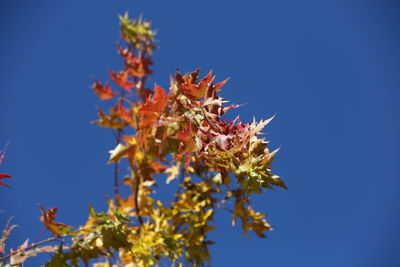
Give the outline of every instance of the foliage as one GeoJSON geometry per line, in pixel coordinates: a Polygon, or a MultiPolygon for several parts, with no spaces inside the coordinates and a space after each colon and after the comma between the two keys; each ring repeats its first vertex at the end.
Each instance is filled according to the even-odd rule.
{"type": "Polygon", "coordinates": [[[120,17],[121,38],[125,41],[125,46],[118,45],[118,51],[124,62],[122,70],[108,72],[113,83],[96,81],[91,87],[99,98],[112,104],[112,108],[107,111],[99,109],[96,124],[111,129],[117,133],[117,145],[110,153],[109,163],[115,165],[114,189],[116,197],[108,200],[108,212],[98,212],[89,206],[89,218],[83,226],[76,228],[55,221],[57,208],[47,209],[42,208],[41,220],[54,236],[46,241],[60,240],[59,246],[43,246],[26,242],[15,251],[5,256],[4,242],[14,226],[6,226],[0,244],[1,262],[20,265],[28,257],[41,252],[53,252],[52,259],[44,266],[78,266],[81,262],[88,266],[91,260],[97,261],[93,266],[150,266],[169,261],[173,266],[201,266],[210,261],[209,245],[214,243],[207,238],[208,233],[216,228],[212,223],[216,211],[223,208],[231,212],[233,226],[239,220],[245,236],[250,230],[262,238],[271,227],[263,214],[254,210],[250,203],[251,197],[275,186],[286,188],[282,180],[271,172],[270,165],[277,151],[269,151],[266,140],[260,137],[261,131],[271,119],[258,122],[244,123],[238,118],[230,122],[222,117],[225,113],[239,105],[229,105],[218,93],[227,81],[215,82],[212,72],[201,78],[199,70],[182,75],[178,70],[171,79],[168,92],[155,83],[152,90],[146,86],[146,81],[152,73],[152,53],[157,49],[151,24],[141,19],[130,20],[127,15],[120,17]],[[165,204],[156,198],[154,190],[158,183],[170,184],[177,178],[179,182],[174,201],[165,204]],[[119,164],[125,162],[130,168],[122,183],[129,187],[130,193],[124,196],[119,193],[119,164]]]}

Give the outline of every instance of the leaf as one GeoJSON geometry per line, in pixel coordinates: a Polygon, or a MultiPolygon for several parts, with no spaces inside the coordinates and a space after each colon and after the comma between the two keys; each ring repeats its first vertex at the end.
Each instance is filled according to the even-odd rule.
{"type": "Polygon", "coordinates": [[[211,71],[202,79],[201,80],[198,86],[197,95],[198,98],[200,98],[204,97],[207,90],[213,80],[212,73],[212,71],[211,71]]]}
{"type": "Polygon", "coordinates": [[[140,78],[144,77],[152,73],[152,71],[148,67],[154,63],[148,58],[146,57],[139,58],[135,57],[135,52],[128,48],[123,49],[121,46],[118,46],[118,50],[119,54],[123,57],[125,64],[125,66],[127,70],[132,76],[140,78]]]}
{"type": "Polygon", "coordinates": [[[200,70],[197,70],[189,74],[185,74],[182,78],[178,70],[176,75],[178,83],[178,87],[184,94],[192,97],[196,99],[200,99],[204,97],[209,86],[211,86],[211,83],[213,79],[212,75],[212,71],[210,71],[197,85],[197,79],[199,71],[200,70]]]}
{"type": "Polygon", "coordinates": [[[133,124],[134,122],[132,113],[126,109],[125,108],[121,100],[117,105],[118,107],[119,117],[123,120],[130,124],[133,124]]]}
{"type": "MultiPolygon", "coordinates": [[[[0,173],[0,180],[6,178],[10,178],[13,177],[7,174],[0,173]]],[[[5,186],[10,188],[10,187],[9,185],[2,182],[0,182],[0,186],[5,186]]]]}
{"type": "Polygon", "coordinates": [[[46,262],[45,267],[69,267],[71,266],[67,263],[68,257],[68,255],[67,254],[63,252],[63,250],[62,243],[58,248],[55,255],[53,255],[51,259],[47,264],[46,262]]]}
{"type": "Polygon", "coordinates": [[[113,92],[109,84],[107,82],[104,87],[101,82],[97,81],[95,81],[93,85],[91,87],[101,100],[107,100],[112,98],[118,93],[113,92]]]}
{"type": "Polygon", "coordinates": [[[42,216],[39,217],[41,221],[50,232],[54,235],[58,237],[62,237],[61,236],[69,233],[69,231],[74,227],[64,224],[65,223],[54,222],[57,211],[57,208],[51,208],[46,211],[42,206],[41,210],[42,216]]]}
{"type": "Polygon", "coordinates": [[[176,157],[179,161],[182,157],[186,152],[186,158],[185,169],[188,169],[191,159],[191,153],[195,151],[196,149],[196,144],[194,140],[195,135],[194,135],[191,121],[188,121],[186,126],[182,128],[182,129],[178,134],[178,138],[180,141],[179,152],[180,152],[176,157]]]}
{"type": "Polygon", "coordinates": [[[172,166],[166,169],[165,172],[169,174],[166,180],[166,184],[169,184],[172,180],[176,179],[180,172],[180,165],[179,163],[177,164],[172,166]]]}
{"type": "Polygon", "coordinates": [[[221,185],[223,183],[223,179],[221,173],[217,173],[212,179],[212,181],[216,184],[221,185]]]}
{"type": "Polygon", "coordinates": [[[128,92],[131,92],[133,87],[134,87],[137,85],[133,82],[129,81],[129,73],[127,70],[123,70],[117,73],[113,72],[115,71],[110,70],[109,73],[111,79],[119,86],[123,89],[128,92]]]}
{"type": "Polygon", "coordinates": [[[121,120],[119,113],[118,106],[111,109],[110,113],[112,113],[110,115],[106,115],[102,110],[98,109],[98,112],[99,120],[91,122],[100,126],[114,129],[118,130],[123,128],[125,127],[127,123],[126,122],[121,120]]]}
{"type": "Polygon", "coordinates": [[[142,113],[147,112],[154,112],[158,113],[162,111],[164,107],[168,104],[169,99],[167,95],[163,89],[155,83],[154,88],[154,93],[153,98],[148,98],[141,109],[138,111],[142,113]]]}
{"type": "Polygon", "coordinates": [[[114,149],[109,151],[110,155],[110,157],[108,163],[109,164],[114,162],[118,162],[121,158],[127,156],[127,154],[132,148],[133,150],[133,145],[128,146],[122,145],[124,144],[119,143],[114,149]]]}
{"type": "Polygon", "coordinates": [[[143,105],[139,110],[139,112],[141,115],[141,119],[139,125],[140,128],[142,128],[150,126],[156,123],[159,115],[167,105],[169,101],[169,97],[161,87],[156,84],[154,86],[154,93],[152,98],[149,96],[143,105]]]}
{"type": "Polygon", "coordinates": [[[223,81],[216,84],[215,84],[214,88],[215,86],[215,90],[216,92],[220,90],[222,86],[223,86],[231,79],[229,78],[228,78],[223,81]]]}

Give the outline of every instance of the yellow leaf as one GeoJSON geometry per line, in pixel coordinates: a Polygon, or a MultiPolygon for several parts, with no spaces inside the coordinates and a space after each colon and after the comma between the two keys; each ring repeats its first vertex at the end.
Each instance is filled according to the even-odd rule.
{"type": "Polygon", "coordinates": [[[166,169],[166,172],[169,173],[169,174],[166,180],[166,184],[169,184],[172,180],[176,179],[180,172],[180,164],[178,163],[179,164],[170,167],[166,169]]]}
{"type": "Polygon", "coordinates": [[[118,162],[125,154],[128,148],[120,143],[119,143],[114,149],[109,151],[110,155],[110,157],[108,163],[109,164],[114,162],[118,162]]]}
{"type": "Polygon", "coordinates": [[[110,157],[108,163],[108,164],[112,163],[117,162],[122,158],[127,156],[128,152],[135,151],[135,145],[132,145],[126,146],[120,143],[114,148],[115,149],[109,151],[110,155],[110,157]]]}

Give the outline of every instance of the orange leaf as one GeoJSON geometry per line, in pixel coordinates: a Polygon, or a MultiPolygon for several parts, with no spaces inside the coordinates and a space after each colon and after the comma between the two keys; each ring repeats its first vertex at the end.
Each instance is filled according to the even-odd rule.
{"type": "Polygon", "coordinates": [[[129,78],[129,72],[126,70],[121,71],[117,73],[113,72],[115,71],[110,70],[109,73],[111,79],[118,85],[126,91],[131,93],[131,89],[137,85],[135,83],[128,80],[129,78]]]}
{"type": "Polygon", "coordinates": [[[115,129],[121,129],[125,127],[126,126],[126,122],[120,120],[119,118],[119,114],[115,114],[118,112],[118,109],[114,107],[110,112],[111,113],[110,115],[106,115],[102,110],[98,109],[98,112],[99,120],[91,122],[94,123],[95,123],[100,126],[115,129]]]}
{"type": "Polygon", "coordinates": [[[107,82],[103,88],[103,86],[101,82],[95,81],[93,85],[91,87],[101,100],[107,100],[113,98],[116,94],[117,93],[113,92],[109,84],[107,82]]]}
{"type": "Polygon", "coordinates": [[[203,96],[203,98],[208,87],[212,81],[213,79],[212,75],[212,71],[210,71],[207,75],[207,76],[202,79],[199,84],[199,94],[200,92],[203,96]]]}
{"type": "Polygon", "coordinates": [[[180,88],[185,95],[188,95],[197,99],[203,98],[206,94],[207,90],[212,84],[213,79],[212,75],[212,71],[210,71],[197,85],[197,79],[199,71],[199,70],[196,71],[189,74],[184,74],[186,75],[182,77],[177,71],[176,78],[176,79],[178,83],[178,88],[180,88]]]}
{"type": "Polygon", "coordinates": [[[220,90],[222,86],[223,86],[228,82],[230,78],[228,78],[223,81],[216,84],[215,85],[214,87],[216,92],[220,90]]]}
{"type": "Polygon", "coordinates": [[[158,113],[162,112],[162,111],[169,101],[169,97],[166,93],[161,87],[156,84],[155,85],[153,99],[150,98],[152,97],[148,97],[146,101],[143,105],[139,110],[139,112],[142,116],[141,118],[140,125],[139,125],[141,128],[152,125],[156,121],[158,117],[158,113]]]}
{"type": "Polygon", "coordinates": [[[152,73],[152,71],[148,67],[154,63],[148,58],[136,58],[134,52],[127,48],[123,49],[120,45],[118,49],[119,54],[124,58],[125,65],[127,69],[131,75],[136,77],[141,78],[152,73]]]}
{"type": "Polygon", "coordinates": [[[132,113],[127,110],[124,106],[122,102],[118,102],[117,107],[117,108],[120,118],[130,124],[134,123],[132,113]]]}

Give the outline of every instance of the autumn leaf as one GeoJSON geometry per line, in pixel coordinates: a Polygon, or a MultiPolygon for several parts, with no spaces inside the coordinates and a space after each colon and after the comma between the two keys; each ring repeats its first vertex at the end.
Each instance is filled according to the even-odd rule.
{"type": "Polygon", "coordinates": [[[114,148],[115,149],[109,151],[110,155],[110,157],[108,163],[108,164],[112,163],[117,162],[122,158],[128,156],[128,153],[135,150],[135,145],[130,145],[126,146],[120,143],[114,148]]]}
{"type": "Polygon", "coordinates": [[[69,233],[69,232],[73,227],[67,225],[63,223],[57,222],[55,222],[55,217],[57,212],[57,208],[51,208],[46,211],[42,206],[41,209],[42,216],[39,217],[41,221],[50,232],[54,235],[58,237],[60,237],[65,234],[69,233]]]}
{"type": "Polygon", "coordinates": [[[148,112],[153,112],[158,113],[162,111],[164,107],[168,104],[169,99],[168,96],[165,91],[161,87],[156,84],[154,86],[154,94],[152,98],[151,99],[150,95],[144,104],[140,109],[139,112],[143,113],[148,112]]]}
{"type": "Polygon", "coordinates": [[[93,85],[91,87],[101,100],[107,100],[112,98],[118,93],[113,92],[109,84],[107,83],[103,86],[101,82],[97,81],[95,81],[93,85]]]}
{"type": "Polygon", "coordinates": [[[111,70],[110,69],[109,74],[111,79],[118,85],[123,89],[128,92],[131,92],[132,88],[136,86],[137,85],[133,82],[129,81],[129,73],[127,70],[123,70],[117,73],[111,70]]]}
{"type": "MultiPolygon", "coordinates": [[[[0,180],[6,178],[11,178],[12,176],[7,174],[1,173],[0,174],[0,180]]],[[[0,186],[5,186],[10,188],[10,186],[2,182],[0,182],[0,186]]]]}
{"type": "Polygon", "coordinates": [[[216,84],[215,84],[214,88],[215,86],[215,90],[216,92],[220,90],[222,86],[223,86],[231,79],[229,78],[228,78],[223,81],[216,84]]]}
{"type": "Polygon", "coordinates": [[[153,63],[149,58],[139,57],[135,57],[135,54],[131,49],[127,48],[124,49],[120,46],[118,46],[118,50],[119,54],[123,57],[126,69],[130,74],[131,75],[135,77],[141,78],[152,73],[150,69],[149,68],[153,63]]]}
{"type": "Polygon", "coordinates": [[[156,84],[154,86],[154,92],[153,97],[149,96],[143,105],[139,110],[139,112],[142,116],[138,127],[143,128],[152,125],[156,122],[160,112],[165,108],[169,101],[169,97],[161,87],[156,84]]]}
{"type": "Polygon", "coordinates": [[[133,116],[130,109],[129,112],[124,106],[122,102],[123,101],[119,101],[117,105],[118,108],[117,108],[119,115],[120,118],[130,124],[133,124],[134,122],[133,116]]]}
{"type": "Polygon", "coordinates": [[[198,89],[196,92],[193,92],[197,98],[201,98],[204,97],[207,90],[213,80],[212,73],[212,71],[211,71],[199,82],[198,89]]]}
{"type": "Polygon", "coordinates": [[[128,61],[128,60],[125,61],[127,70],[129,71],[131,75],[140,78],[142,78],[152,73],[152,72],[149,68],[149,66],[153,63],[150,59],[146,58],[134,58],[132,61],[132,59],[128,61]]]}
{"type": "Polygon", "coordinates": [[[198,75],[200,70],[197,70],[189,74],[186,74],[183,76],[180,74],[178,69],[175,76],[178,84],[178,87],[184,94],[194,98],[197,99],[203,98],[205,95],[210,82],[212,81],[212,72],[210,71],[208,75],[201,80],[199,84],[197,83],[198,75]]]}
{"type": "Polygon", "coordinates": [[[193,132],[192,122],[188,121],[186,126],[178,133],[178,137],[180,141],[179,152],[180,152],[176,157],[179,161],[182,157],[186,152],[186,158],[185,169],[188,169],[191,159],[191,153],[195,151],[196,149],[195,136],[193,132]]]}
{"type": "Polygon", "coordinates": [[[96,121],[91,122],[94,123],[98,125],[103,127],[110,128],[118,130],[121,129],[126,126],[127,123],[124,121],[122,121],[119,115],[120,111],[117,106],[112,109],[111,108],[110,115],[106,115],[101,109],[98,109],[98,113],[99,119],[96,121]]]}

